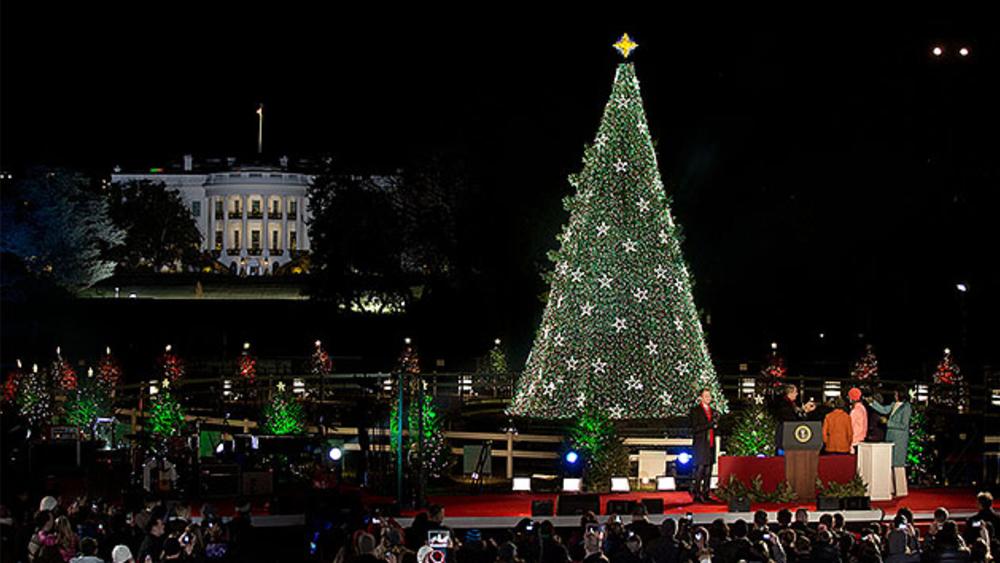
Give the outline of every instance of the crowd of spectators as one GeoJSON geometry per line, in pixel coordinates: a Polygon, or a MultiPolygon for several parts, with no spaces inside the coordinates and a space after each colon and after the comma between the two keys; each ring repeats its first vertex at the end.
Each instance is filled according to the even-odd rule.
{"type": "Polygon", "coordinates": [[[65,502],[47,495],[34,507],[22,507],[21,514],[4,506],[1,521],[3,547],[0,560],[23,563],[158,563],[162,561],[233,562],[251,560],[252,540],[249,503],[237,502],[235,516],[224,522],[209,504],[202,508],[202,515],[196,523],[191,517],[191,507],[184,504],[149,501],[141,510],[127,511],[119,506],[85,498],[78,498],[65,502]]]}
{"type": "MultiPolygon", "coordinates": [[[[341,538],[331,550],[317,553],[313,543],[311,560],[338,563],[616,563],[760,562],[793,563],[915,563],[990,562],[1000,548],[995,531],[1000,527],[1000,516],[992,507],[993,498],[988,492],[978,495],[979,512],[959,525],[944,508],[938,508],[928,526],[915,526],[912,513],[904,507],[889,521],[847,525],[842,514],[825,513],[814,523],[805,509],[780,511],[772,522],[766,512],[757,511],[750,522],[740,519],[728,524],[720,517],[707,525],[696,525],[691,517],[667,518],[655,525],[641,505],[629,516],[611,515],[602,523],[592,512],[582,516],[577,527],[557,530],[551,521],[524,519],[511,529],[502,531],[469,529],[460,534],[446,524],[444,507],[434,506],[416,516],[408,529],[376,514],[365,517],[361,526],[341,528],[341,538]]],[[[3,561],[38,563],[157,563],[163,561],[255,561],[256,556],[248,503],[237,502],[236,515],[225,523],[206,505],[198,522],[192,521],[190,506],[150,502],[141,510],[131,512],[79,498],[66,504],[45,496],[35,510],[29,526],[13,527],[14,517],[5,509],[0,515],[4,548],[3,561]]]]}

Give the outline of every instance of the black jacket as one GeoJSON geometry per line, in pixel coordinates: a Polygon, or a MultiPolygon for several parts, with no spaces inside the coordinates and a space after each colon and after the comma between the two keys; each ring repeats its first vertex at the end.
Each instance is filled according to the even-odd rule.
{"type": "Polygon", "coordinates": [[[719,415],[716,410],[711,409],[712,416],[711,421],[709,421],[701,404],[700,403],[691,409],[689,415],[693,441],[693,458],[696,465],[715,464],[715,445],[709,443],[709,430],[715,430],[715,439],[718,440],[718,419],[719,415]]]}

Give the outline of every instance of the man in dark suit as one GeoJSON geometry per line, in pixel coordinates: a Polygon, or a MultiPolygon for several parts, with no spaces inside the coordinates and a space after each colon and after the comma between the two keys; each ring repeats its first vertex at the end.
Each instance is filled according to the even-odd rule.
{"type": "Polygon", "coordinates": [[[812,399],[803,406],[799,407],[797,401],[799,394],[798,389],[794,384],[790,384],[785,387],[785,393],[783,397],[779,398],[774,406],[774,415],[778,423],[776,430],[776,444],[779,455],[783,454],[783,423],[788,422],[792,422],[805,419],[816,409],[816,404],[812,399]]]}
{"type": "Polygon", "coordinates": [[[690,410],[690,422],[693,440],[693,458],[695,466],[694,482],[692,488],[692,494],[694,501],[699,503],[710,502],[710,487],[712,470],[716,457],[716,450],[715,443],[718,426],[718,413],[710,405],[712,398],[710,390],[705,388],[700,391],[697,405],[690,410]]]}

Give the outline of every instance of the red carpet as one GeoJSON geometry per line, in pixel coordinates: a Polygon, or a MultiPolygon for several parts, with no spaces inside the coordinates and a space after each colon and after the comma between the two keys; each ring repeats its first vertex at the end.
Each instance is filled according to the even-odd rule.
{"type": "MultiPolygon", "coordinates": [[[[556,500],[559,495],[551,494],[508,493],[510,494],[452,495],[430,496],[429,503],[444,505],[447,517],[530,517],[532,500],[556,500]]],[[[909,496],[898,500],[872,503],[874,508],[879,508],[893,515],[897,509],[904,506],[917,513],[927,513],[942,505],[953,512],[976,511],[975,491],[971,489],[911,489],[909,496]]],[[[601,509],[605,511],[608,500],[639,500],[645,498],[663,498],[666,514],[701,513],[717,513],[726,511],[725,504],[692,504],[690,495],[685,492],[643,492],[601,495],[601,509]]],[[[785,504],[756,504],[751,508],[774,511],[784,508],[795,509],[800,507],[815,510],[815,502],[803,503],[796,502],[785,504]]],[[[410,511],[403,514],[412,516],[415,512],[410,511]]]]}

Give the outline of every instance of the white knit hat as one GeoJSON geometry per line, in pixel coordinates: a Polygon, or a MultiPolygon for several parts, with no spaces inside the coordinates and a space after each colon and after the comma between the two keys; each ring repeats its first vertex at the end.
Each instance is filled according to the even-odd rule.
{"type": "Polygon", "coordinates": [[[46,496],[40,501],[39,510],[45,510],[52,511],[58,506],[58,502],[56,498],[52,496],[46,496]]]}
{"type": "Polygon", "coordinates": [[[434,549],[426,545],[421,547],[420,547],[416,555],[417,563],[429,563],[429,559],[431,555],[434,551],[434,549]]]}
{"type": "Polygon", "coordinates": [[[113,548],[111,555],[112,557],[112,563],[127,563],[134,560],[129,548],[124,545],[118,545],[113,548]]]}

